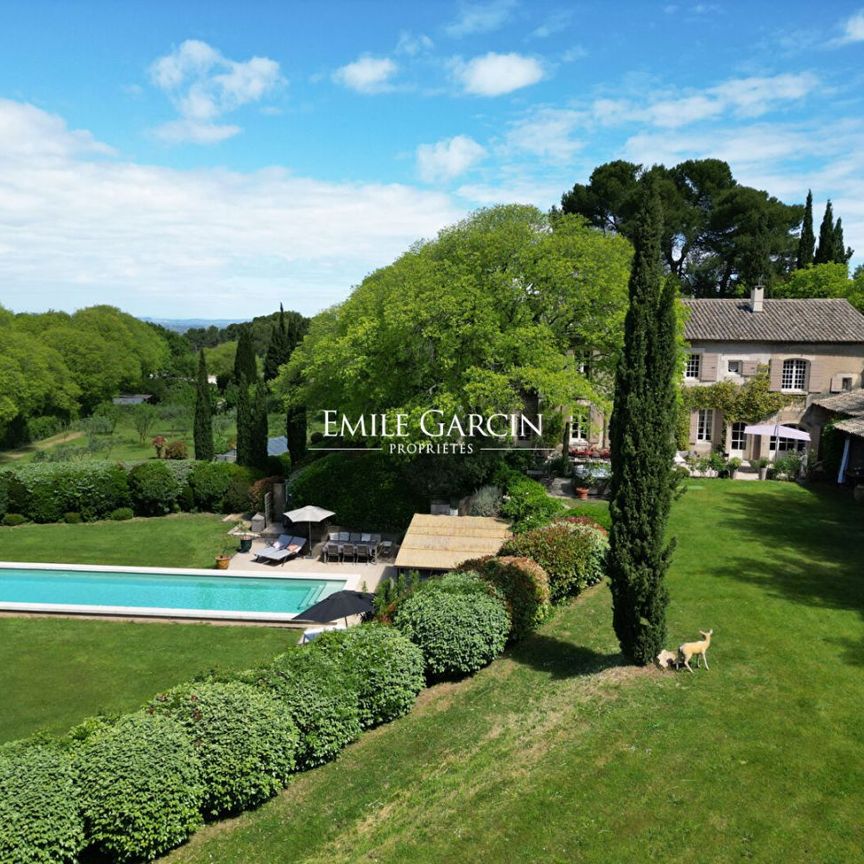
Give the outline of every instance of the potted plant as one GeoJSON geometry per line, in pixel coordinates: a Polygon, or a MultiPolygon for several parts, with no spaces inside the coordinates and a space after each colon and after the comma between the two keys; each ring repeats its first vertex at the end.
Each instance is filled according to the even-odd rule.
{"type": "Polygon", "coordinates": [[[575,473],[573,480],[573,487],[579,500],[587,500],[589,493],[592,480],[591,469],[585,466],[581,466],[575,473]]]}
{"type": "Polygon", "coordinates": [[[726,469],[730,478],[731,479],[735,479],[738,471],[742,464],[742,459],[735,457],[731,457],[726,463],[726,469]]]}
{"type": "Polygon", "coordinates": [[[751,467],[758,471],[760,481],[761,480],[767,480],[769,461],[768,457],[761,457],[759,458],[750,460],[751,467]]]}

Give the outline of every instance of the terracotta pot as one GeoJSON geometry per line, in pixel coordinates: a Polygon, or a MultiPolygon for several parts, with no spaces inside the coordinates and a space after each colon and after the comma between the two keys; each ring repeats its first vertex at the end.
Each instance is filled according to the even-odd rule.
{"type": "Polygon", "coordinates": [[[580,487],[575,490],[580,501],[581,500],[587,500],[589,492],[589,489],[584,487],[580,487]]]}
{"type": "Polygon", "coordinates": [[[227,570],[229,565],[230,560],[230,556],[226,555],[221,555],[217,556],[216,555],[215,564],[216,569],[223,570],[227,570]]]}

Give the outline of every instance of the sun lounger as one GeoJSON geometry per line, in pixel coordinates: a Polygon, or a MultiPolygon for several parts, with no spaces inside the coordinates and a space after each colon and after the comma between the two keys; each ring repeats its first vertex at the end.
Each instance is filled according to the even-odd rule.
{"type": "Polygon", "coordinates": [[[260,562],[281,563],[291,558],[296,557],[302,550],[306,542],[305,538],[299,537],[282,534],[273,545],[269,546],[255,554],[255,559],[260,562]]]}

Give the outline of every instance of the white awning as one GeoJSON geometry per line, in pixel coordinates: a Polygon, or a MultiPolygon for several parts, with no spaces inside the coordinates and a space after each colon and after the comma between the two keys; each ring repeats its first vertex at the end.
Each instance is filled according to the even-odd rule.
{"type": "Polygon", "coordinates": [[[751,425],[745,426],[744,432],[746,434],[765,437],[769,436],[773,437],[800,440],[808,442],[811,440],[809,433],[799,429],[779,424],[762,424],[758,425],[751,425]]]}

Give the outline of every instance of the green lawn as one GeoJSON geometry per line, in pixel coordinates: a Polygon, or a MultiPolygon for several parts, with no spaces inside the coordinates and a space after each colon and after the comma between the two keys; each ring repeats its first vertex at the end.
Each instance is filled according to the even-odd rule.
{"type": "Polygon", "coordinates": [[[15,527],[0,527],[0,560],[24,562],[52,562],[138,566],[206,568],[213,566],[215,557],[227,545],[237,546],[225,536],[232,526],[222,520],[221,516],[209,514],[178,514],[159,518],[138,518],[123,522],[106,521],[78,524],[26,524],[15,527]]]}
{"type": "Polygon", "coordinates": [[[0,742],[22,737],[43,729],[60,734],[87,716],[103,712],[123,712],[134,710],[159,691],[213,669],[242,669],[263,662],[296,642],[296,631],[265,627],[214,626],[205,624],[135,623],[65,619],[0,617],[0,691],[3,695],[0,716],[0,742]]]}
{"type": "Polygon", "coordinates": [[[709,671],[670,673],[622,667],[610,625],[609,590],[601,585],[561,612],[534,637],[470,680],[431,688],[409,717],[365,735],[333,764],[298,777],[285,793],[256,812],[204,829],[168,861],[267,864],[276,861],[329,862],[660,862],[842,862],[860,860],[864,841],[864,586],[862,509],[833,491],[812,491],[790,484],[706,480],[695,483],[675,506],[672,529],[680,540],[671,574],[670,648],[712,626],[715,631],[709,671]]]}

